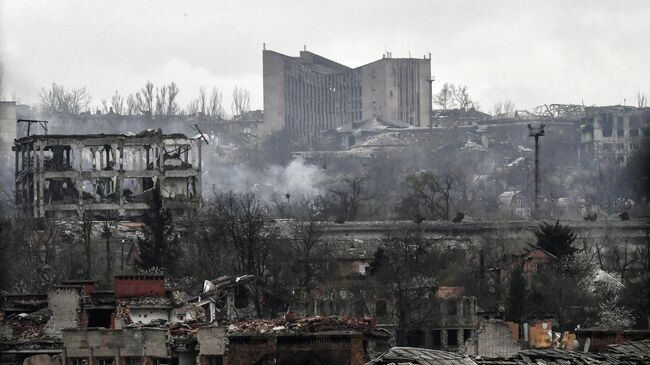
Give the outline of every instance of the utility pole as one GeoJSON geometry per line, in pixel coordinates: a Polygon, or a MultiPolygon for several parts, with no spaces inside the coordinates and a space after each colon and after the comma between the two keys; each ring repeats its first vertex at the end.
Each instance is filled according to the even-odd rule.
{"type": "Polygon", "coordinates": [[[540,183],[539,178],[539,137],[544,136],[545,132],[544,131],[545,125],[541,123],[539,127],[534,127],[530,124],[527,125],[529,132],[529,136],[534,137],[535,143],[535,156],[534,179],[535,187],[534,214],[537,216],[539,212],[539,194],[540,190],[539,187],[540,183]]]}

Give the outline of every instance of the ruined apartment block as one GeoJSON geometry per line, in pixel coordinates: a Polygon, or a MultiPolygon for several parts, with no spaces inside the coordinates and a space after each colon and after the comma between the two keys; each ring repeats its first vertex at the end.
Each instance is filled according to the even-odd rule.
{"type": "Polygon", "coordinates": [[[82,217],[85,211],[116,217],[139,216],[152,208],[154,203],[154,195],[159,187],[162,207],[169,209],[176,215],[182,215],[199,208],[201,203],[201,142],[179,134],[165,135],[158,131],[146,131],[136,135],[113,134],[81,135],[34,135],[17,139],[14,146],[16,175],[15,182],[15,198],[17,214],[24,216],[49,217],[56,219],[82,217]]]}
{"type": "Polygon", "coordinates": [[[578,152],[582,158],[588,160],[594,160],[601,165],[614,165],[625,166],[633,154],[640,149],[642,139],[649,137],[650,121],[650,108],[639,108],[628,106],[607,106],[603,107],[585,107],[586,115],[580,128],[581,136],[581,147],[578,152]]]}

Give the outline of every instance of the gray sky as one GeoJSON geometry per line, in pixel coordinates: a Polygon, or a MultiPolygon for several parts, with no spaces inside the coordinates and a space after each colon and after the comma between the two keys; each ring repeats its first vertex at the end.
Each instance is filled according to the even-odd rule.
{"type": "Polygon", "coordinates": [[[37,102],[39,89],[54,82],[70,87],[88,87],[95,105],[118,90],[125,95],[136,92],[148,79],[158,84],[174,81],[180,86],[179,102],[183,108],[197,94],[199,86],[216,87],[223,91],[225,108],[229,111],[232,89],[236,84],[251,91],[253,108],[262,108],[262,78],[261,53],[263,41],[269,49],[296,56],[305,44],[309,50],[353,67],[379,59],[387,49],[396,57],[420,57],[431,52],[435,91],[445,82],[465,84],[484,110],[489,110],[497,100],[512,99],[520,109],[547,103],[623,104],[634,104],[637,92],[650,92],[650,1],[555,0],[531,1],[396,0],[288,1],[283,0],[179,1],[0,0],[0,55],[4,68],[4,94],[7,99],[14,94],[25,103],[37,102]]]}

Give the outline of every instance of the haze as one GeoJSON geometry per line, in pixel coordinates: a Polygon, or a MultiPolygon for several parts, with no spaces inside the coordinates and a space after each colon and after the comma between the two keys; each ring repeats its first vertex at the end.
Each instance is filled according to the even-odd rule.
{"type": "Polygon", "coordinates": [[[633,104],[637,92],[647,92],[650,75],[645,69],[650,53],[648,39],[650,3],[645,1],[546,1],[533,3],[526,1],[372,1],[153,1],[13,1],[1,0],[0,36],[1,58],[4,70],[3,94],[25,103],[36,103],[40,89],[53,81],[69,87],[88,87],[95,106],[118,90],[127,95],[136,91],[148,80],[158,84],[174,81],[180,86],[179,102],[182,108],[198,93],[199,87],[217,87],[224,93],[224,105],[229,108],[232,89],[237,85],[250,90],[252,109],[262,109],[262,47],[293,55],[305,46],[310,50],[354,68],[380,58],[383,52],[390,51],[394,57],[420,57],[431,52],[435,92],[445,82],[467,85],[474,99],[487,111],[498,100],[512,99],[520,109],[547,103],[572,103],[590,105],[633,104]]]}

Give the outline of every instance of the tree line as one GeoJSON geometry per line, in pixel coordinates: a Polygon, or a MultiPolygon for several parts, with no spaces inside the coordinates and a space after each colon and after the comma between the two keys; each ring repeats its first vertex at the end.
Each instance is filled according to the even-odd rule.
{"type": "MultiPolygon", "coordinates": [[[[208,91],[203,87],[199,88],[198,96],[190,101],[185,108],[179,106],[178,97],[180,90],[177,84],[173,82],[156,87],[152,82],[147,82],[140,90],[126,96],[117,91],[108,99],[100,99],[100,105],[96,110],[105,114],[130,115],[140,115],[150,118],[165,118],[177,115],[200,115],[218,118],[225,118],[228,114],[223,104],[223,93],[215,86],[208,91]]],[[[85,87],[79,88],[68,88],[54,82],[50,88],[42,88],[39,94],[39,109],[43,112],[77,115],[83,112],[91,111],[92,97],[85,87]]],[[[245,115],[250,110],[250,91],[236,86],[232,93],[231,112],[233,116],[245,115]]]]}

